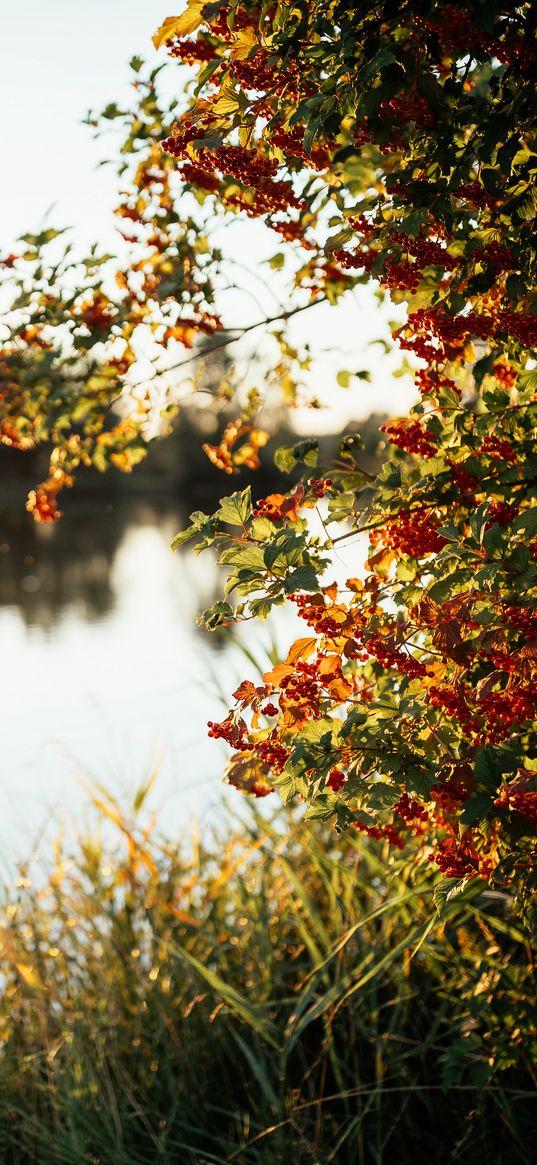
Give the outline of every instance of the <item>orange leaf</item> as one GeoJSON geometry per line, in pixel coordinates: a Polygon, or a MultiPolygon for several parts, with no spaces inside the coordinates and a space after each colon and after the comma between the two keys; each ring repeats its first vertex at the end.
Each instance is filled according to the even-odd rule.
{"type": "Polygon", "coordinates": [[[296,640],[290,648],[286,658],[286,664],[291,665],[302,659],[308,659],[311,655],[317,646],[317,638],[305,637],[296,640]]]}
{"type": "Polygon", "coordinates": [[[270,684],[272,687],[276,687],[280,686],[282,679],[293,675],[294,669],[286,663],[280,663],[274,667],[271,671],[264,673],[263,678],[266,684],[270,684]]]}
{"type": "Polygon", "coordinates": [[[233,698],[241,701],[246,704],[251,704],[258,694],[258,690],[254,684],[251,681],[245,680],[239,686],[233,693],[233,698]]]}
{"type": "Polygon", "coordinates": [[[273,791],[266,778],[266,770],[262,763],[252,754],[239,753],[232,756],[227,765],[224,774],[224,780],[244,793],[251,793],[258,797],[263,797],[273,791]]]}
{"type": "Polygon", "coordinates": [[[339,656],[327,656],[320,663],[318,669],[319,676],[322,676],[325,682],[325,686],[333,698],[343,701],[351,695],[353,689],[351,684],[343,675],[339,656]]]}
{"type": "Polygon", "coordinates": [[[337,583],[334,582],[328,586],[323,588],[323,593],[329,597],[334,602],[336,598],[338,593],[338,588],[337,583]]]}
{"type": "Polygon", "coordinates": [[[292,703],[286,704],[283,715],[283,725],[288,728],[299,729],[309,721],[311,713],[311,709],[309,705],[304,703],[292,703]]]}

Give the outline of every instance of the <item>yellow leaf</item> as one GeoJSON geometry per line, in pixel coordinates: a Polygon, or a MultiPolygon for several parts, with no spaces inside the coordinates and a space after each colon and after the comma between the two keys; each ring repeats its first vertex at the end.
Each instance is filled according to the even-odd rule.
{"type": "Polygon", "coordinates": [[[196,30],[203,20],[203,9],[205,5],[205,0],[190,0],[186,10],[179,16],[166,18],[152,38],[154,44],[157,49],[170,40],[175,36],[185,36],[196,30]]]}
{"type": "Polygon", "coordinates": [[[231,58],[239,60],[247,58],[254,47],[258,47],[259,43],[253,28],[249,27],[240,31],[237,36],[231,52],[231,58]]]}
{"type": "Polygon", "coordinates": [[[240,104],[238,96],[233,87],[232,83],[228,81],[224,81],[220,90],[220,94],[212,107],[212,112],[218,116],[225,116],[236,112],[240,108],[240,104]]]}

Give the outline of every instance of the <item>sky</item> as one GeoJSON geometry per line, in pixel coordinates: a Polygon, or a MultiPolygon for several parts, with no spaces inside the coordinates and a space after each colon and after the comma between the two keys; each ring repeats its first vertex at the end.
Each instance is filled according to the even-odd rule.
{"type": "MultiPolygon", "coordinates": [[[[11,250],[18,234],[34,231],[42,225],[72,226],[77,248],[84,249],[98,239],[106,250],[113,246],[115,231],[113,208],[117,200],[117,180],[111,167],[99,167],[99,161],[108,154],[108,143],[93,139],[90,127],[81,124],[89,109],[98,110],[111,101],[128,101],[130,77],[128,60],[136,54],[156,63],[165,56],[155,51],[150,37],[165,17],[182,9],[177,0],[91,0],[91,5],[77,0],[25,0],[25,4],[11,4],[2,14],[0,52],[0,129],[4,164],[0,195],[0,253],[11,250]]],[[[318,307],[292,323],[292,339],[299,343],[314,338],[315,361],[311,389],[331,406],[321,415],[301,410],[295,418],[302,432],[338,428],[344,420],[374,411],[405,412],[413,394],[408,382],[393,379],[379,347],[367,350],[367,342],[386,333],[386,325],[370,292],[361,288],[356,296],[336,309],[318,307]],[[372,369],[373,384],[358,383],[346,393],[334,388],[336,373],[340,369],[372,369]]],[[[234,231],[234,254],[254,269],[254,281],[271,315],[269,282],[275,277],[264,261],[280,247],[259,227],[250,220],[234,231]]],[[[252,303],[231,294],[226,301],[226,323],[235,324],[244,317],[252,320],[252,303]]]]}
{"type": "Polygon", "coordinates": [[[92,140],[92,131],[81,123],[90,108],[97,109],[110,101],[127,99],[129,90],[129,59],[137,54],[158,60],[150,36],[170,10],[170,0],[93,0],[89,4],[76,0],[26,0],[22,3],[3,6],[0,49],[0,127],[4,167],[1,188],[0,248],[4,249],[20,233],[38,228],[49,209],[49,221],[74,226],[81,244],[86,245],[110,232],[110,214],[115,195],[115,181],[111,168],[96,168],[105,151],[102,142],[92,140]]]}

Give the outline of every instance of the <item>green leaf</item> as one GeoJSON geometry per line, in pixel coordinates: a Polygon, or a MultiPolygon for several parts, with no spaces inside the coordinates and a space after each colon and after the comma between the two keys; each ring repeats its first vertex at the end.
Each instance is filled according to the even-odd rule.
{"type": "Polygon", "coordinates": [[[460,819],[462,823],[470,826],[485,823],[494,810],[493,802],[491,797],[484,794],[477,794],[469,799],[465,804],[460,819]]]}
{"type": "Polygon", "coordinates": [[[217,519],[227,525],[243,527],[251,516],[252,511],[251,488],[248,486],[244,491],[235,493],[221,500],[219,508],[215,516],[217,519]]]}
{"type": "Polygon", "coordinates": [[[253,600],[249,605],[249,607],[252,617],[264,620],[270,613],[275,605],[282,602],[282,597],[277,595],[272,596],[264,596],[258,599],[253,600]]]}
{"type": "Polygon", "coordinates": [[[517,517],[512,523],[511,528],[512,532],[525,531],[531,539],[537,532],[537,504],[517,517]]]}
{"type": "Polygon", "coordinates": [[[197,527],[192,526],[177,534],[172,541],[171,546],[171,550],[174,552],[195,535],[198,531],[197,527]]]}
{"type": "Polygon", "coordinates": [[[284,583],[284,589],[287,594],[291,594],[297,591],[303,591],[314,592],[318,590],[319,584],[318,576],[313,566],[309,564],[300,566],[290,573],[284,583]]]}
{"type": "Polygon", "coordinates": [[[533,392],[537,391],[537,368],[529,370],[525,370],[519,373],[517,379],[517,386],[520,391],[524,391],[533,392]]]}
{"type": "Polygon", "coordinates": [[[479,750],[476,756],[474,766],[474,776],[477,784],[483,786],[492,793],[496,791],[500,782],[503,770],[503,766],[500,757],[489,745],[479,750]]]}
{"type": "Polygon", "coordinates": [[[317,440],[310,439],[301,441],[292,446],[283,446],[276,450],[274,457],[275,465],[283,472],[290,473],[300,461],[311,467],[316,467],[318,460],[319,445],[317,440]]]}
{"type": "Polygon", "coordinates": [[[384,783],[378,782],[368,788],[365,802],[367,809],[380,810],[393,808],[401,796],[401,790],[393,785],[388,785],[384,783]]]}
{"type": "Polygon", "coordinates": [[[249,542],[242,544],[238,543],[234,543],[224,549],[219,558],[219,565],[231,565],[258,570],[263,570],[265,566],[263,547],[249,542]]]}
{"type": "Polygon", "coordinates": [[[210,631],[214,631],[223,624],[232,621],[234,614],[233,608],[228,602],[219,601],[210,608],[204,611],[199,618],[199,622],[206,626],[210,631]]]}
{"type": "Polygon", "coordinates": [[[272,539],[265,547],[263,551],[263,563],[269,571],[278,563],[282,571],[297,562],[305,546],[305,537],[294,532],[284,529],[274,534],[272,539]]]}
{"type": "Polygon", "coordinates": [[[462,901],[458,904],[456,899],[462,899],[469,887],[472,888],[472,883],[476,881],[467,877],[460,879],[447,877],[443,877],[436,886],[433,893],[433,900],[439,915],[443,915],[449,905],[462,905],[462,901]]]}

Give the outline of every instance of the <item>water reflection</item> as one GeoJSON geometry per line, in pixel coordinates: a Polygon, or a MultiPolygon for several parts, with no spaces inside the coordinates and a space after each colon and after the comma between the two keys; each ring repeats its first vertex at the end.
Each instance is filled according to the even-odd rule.
{"type": "Polygon", "coordinates": [[[122,497],[109,503],[106,493],[68,496],[62,521],[51,525],[38,525],[25,513],[23,497],[19,508],[0,506],[0,608],[16,607],[26,626],[51,630],[67,613],[75,613],[83,621],[94,622],[112,611],[117,598],[113,580],[113,569],[116,556],[129,531],[134,529],[157,528],[169,544],[175,532],[185,524],[191,507],[182,506],[167,494],[150,491],[148,501],[143,495],[122,497]]]}
{"type": "Polygon", "coordinates": [[[61,526],[40,526],[23,521],[24,514],[10,512],[3,521],[0,568],[0,606],[17,606],[25,624],[50,629],[68,609],[76,608],[81,618],[91,621],[103,616],[113,605],[113,591],[111,583],[111,565],[129,522],[136,520],[135,513],[107,505],[97,499],[69,508],[61,526]]]}
{"type": "Polygon", "coordinates": [[[152,808],[160,808],[170,833],[183,828],[187,819],[224,795],[220,782],[223,754],[206,738],[206,720],[221,715],[220,690],[230,691],[229,678],[242,667],[230,644],[215,654],[211,648],[218,641],[195,628],[195,611],[212,600],[217,581],[211,560],[170,554],[169,543],[185,517],[168,501],[154,497],[150,503],[129,498],[114,504],[84,499],[66,509],[65,519],[50,531],[20,525],[17,516],[2,529],[3,552],[0,559],[0,641],[2,645],[2,749],[0,753],[0,840],[10,857],[27,853],[41,827],[51,836],[65,816],[80,815],[88,799],[84,784],[99,781],[126,803],[162,754],[161,770],[152,798],[152,808]]]}

